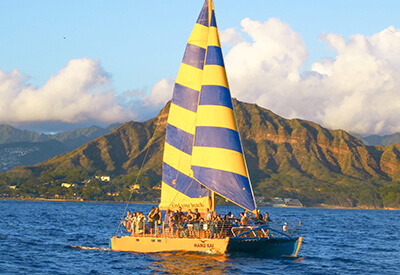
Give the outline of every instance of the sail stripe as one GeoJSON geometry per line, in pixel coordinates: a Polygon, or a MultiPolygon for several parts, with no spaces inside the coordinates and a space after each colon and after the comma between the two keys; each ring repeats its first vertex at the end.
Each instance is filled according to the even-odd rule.
{"type": "MultiPolygon", "coordinates": [[[[192,155],[197,155],[197,157],[192,159],[192,166],[197,166],[216,169],[239,174],[243,176],[248,176],[247,171],[243,165],[244,159],[242,154],[231,150],[220,148],[204,147],[200,147],[194,146],[193,148],[192,155]]],[[[206,182],[201,181],[198,179],[200,182],[204,183],[206,182]]]]}
{"type": "Polygon", "coordinates": [[[170,104],[170,111],[168,119],[168,123],[184,131],[193,135],[194,135],[195,131],[195,127],[194,122],[196,117],[196,113],[193,112],[174,104],[170,104]]]}
{"type": "Polygon", "coordinates": [[[208,46],[207,50],[206,65],[218,65],[224,67],[224,62],[221,48],[217,46],[208,46]]]}
{"type": "Polygon", "coordinates": [[[191,155],[192,151],[193,135],[186,132],[178,128],[177,128],[170,124],[167,124],[166,138],[165,142],[189,155],[191,155]]]}
{"type": "Polygon", "coordinates": [[[205,57],[206,49],[195,45],[189,44],[187,44],[187,45],[184,56],[182,62],[186,64],[197,68],[203,70],[205,57]]]}
{"type": "Polygon", "coordinates": [[[209,28],[209,34],[207,46],[212,46],[221,47],[220,41],[219,38],[218,29],[214,28],[209,28]]]}
{"type": "Polygon", "coordinates": [[[208,27],[208,21],[209,17],[208,12],[208,4],[206,0],[199,15],[196,23],[199,24],[203,25],[208,27]]]}
{"type": "Polygon", "coordinates": [[[232,100],[231,97],[229,89],[225,87],[214,85],[203,85],[201,91],[202,96],[200,98],[199,105],[218,105],[227,107],[233,110],[232,100]]]}
{"type": "Polygon", "coordinates": [[[190,175],[191,173],[190,162],[191,160],[190,155],[186,154],[165,142],[164,147],[164,162],[186,175],[190,175]]]}
{"type": "Polygon", "coordinates": [[[174,96],[172,99],[172,103],[193,112],[197,112],[197,103],[199,96],[199,92],[197,91],[184,86],[176,83],[174,89],[174,96]]]}
{"type": "Polygon", "coordinates": [[[189,38],[188,43],[198,46],[202,48],[207,48],[208,44],[208,34],[209,28],[205,26],[198,24],[196,24],[189,38]]]}
{"type": "Polygon", "coordinates": [[[212,12],[211,17],[210,27],[214,27],[217,28],[216,18],[215,14],[215,10],[213,8],[212,12]]]}
{"type": "Polygon", "coordinates": [[[252,211],[255,210],[255,204],[252,196],[252,192],[250,187],[250,183],[248,178],[234,173],[213,169],[202,167],[192,166],[192,168],[195,178],[202,182],[207,182],[207,187],[219,194],[223,194],[224,197],[229,199],[242,206],[252,211]],[[230,188],[226,188],[227,185],[230,188]]]}
{"type": "Polygon", "coordinates": [[[240,140],[238,132],[233,130],[224,128],[216,127],[196,127],[196,135],[195,139],[194,146],[205,147],[209,147],[222,148],[236,151],[242,154],[242,149],[240,144],[240,140]]]}
{"type": "Polygon", "coordinates": [[[202,90],[201,89],[203,74],[203,70],[201,70],[192,66],[188,65],[184,63],[181,63],[181,65],[179,73],[176,80],[176,83],[180,84],[194,90],[198,91],[202,90]]]}
{"type": "Polygon", "coordinates": [[[234,117],[234,113],[232,109],[223,106],[211,105],[199,105],[197,115],[198,113],[196,126],[204,126],[221,127],[230,129],[237,130],[236,122],[234,117]],[[221,118],[223,119],[216,119],[221,118]]]}
{"type": "Polygon", "coordinates": [[[192,178],[179,172],[179,171],[170,166],[164,162],[163,165],[163,177],[162,181],[166,184],[174,188],[180,192],[192,198],[196,198],[210,195],[210,191],[192,178]]]}
{"type": "Polygon", "coordinates": [[[206,65],[204,71],[203,81],[202,85],[217,85],[229,88],[228,82],[226,77],[225,68],[217,65],[206,65]]]}

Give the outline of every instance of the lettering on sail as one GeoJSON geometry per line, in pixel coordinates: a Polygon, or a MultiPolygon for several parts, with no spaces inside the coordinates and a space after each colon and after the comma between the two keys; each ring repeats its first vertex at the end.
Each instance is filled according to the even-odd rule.
{"type": "Polygon", "coordinates": [[[205,207],[203,203],[200,202],[196,203],[177,203],[173,202],[170,204],[170,208],[178,208],[180,207],[184,209],[188,209],[203,208],[205,207]]]}

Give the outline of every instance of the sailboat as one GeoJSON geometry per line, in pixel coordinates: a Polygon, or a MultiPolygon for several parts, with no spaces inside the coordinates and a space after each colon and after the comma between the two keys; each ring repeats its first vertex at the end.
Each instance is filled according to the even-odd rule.
{"type": "MultiPolygon", "coordinates": [[[[215,14],[213,0],[205,0],[188,42],[175,84],[167,122],[163,157],[160,210],[174,210],[181,208],[183,212],[196,209],[201,213],[215,210],[215,198],[216,194],[256,215],[257,209],[239,133],[224,63],[215,14]]],[[[237,252],[250,253],[265,257],[286,256],[297,256],[303,237],[293,237],[285,232],[274,229],[265,224],[257,226],[246,226],[232,227],[228,233],[216,236],[199,235],[195,237],[176,237],[167,234],[111,236],[111,250],[141,252],[185,251],[208,252],[220,254],[228,254],[237,252]]]]}

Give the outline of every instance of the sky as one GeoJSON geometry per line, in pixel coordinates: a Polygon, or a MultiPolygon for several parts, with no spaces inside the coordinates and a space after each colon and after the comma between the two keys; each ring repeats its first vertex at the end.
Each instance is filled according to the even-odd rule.
{"type": "MultiPolygon", "coordinates": [[[[154,117],[171,97],[173,86],[188,39],[203,4],[203,0],[140,1],[40,0],[0,0],[0,124],[8,124],[18,128],[50,133],[95,125],[104,126],[117,122],[143,121],[154,117]]],[[[400,27],[400,1],[389,0],[385,1],[352,0],[322,1],[214,0],[215,9],[232,96],[242,101],[258,104],[286,118],[299,118],[315,122],[330,129],[340,129],[363,135],[377,134],[382,135],[400,132],[400,27]]]]}

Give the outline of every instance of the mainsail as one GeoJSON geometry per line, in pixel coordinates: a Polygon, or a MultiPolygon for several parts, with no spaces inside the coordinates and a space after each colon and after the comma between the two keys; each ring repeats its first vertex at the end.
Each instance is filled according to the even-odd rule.
{"type": "Polygon", "coordinates": [[[165,144],[164,148],[162,190],[160,209],[174,208],[181,206],[184,210],[197,208],[202,212],[207,208],[214,209],[212,197],[214,192],[242,207],[251,211],[255,211],[256,207],[238,130],[226,73],[212,0],[206,0],[187,44],[185,52],[175,85],[167,124],[165,144]]]}

